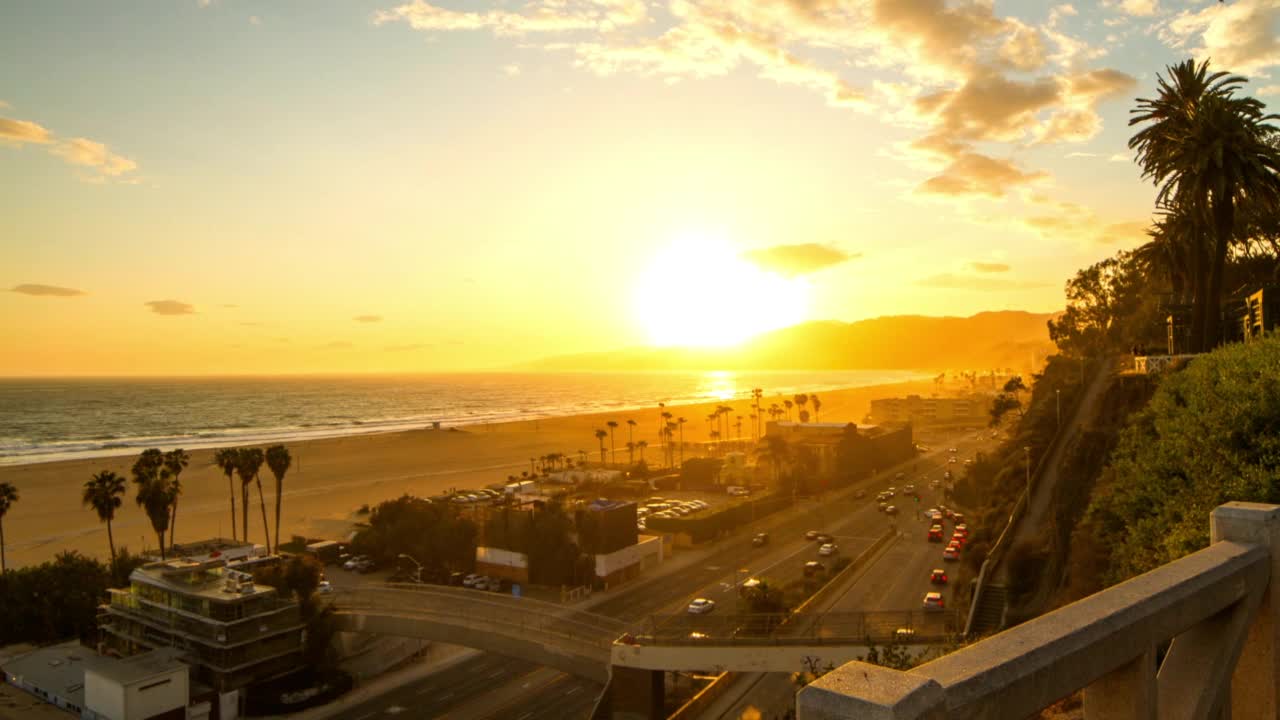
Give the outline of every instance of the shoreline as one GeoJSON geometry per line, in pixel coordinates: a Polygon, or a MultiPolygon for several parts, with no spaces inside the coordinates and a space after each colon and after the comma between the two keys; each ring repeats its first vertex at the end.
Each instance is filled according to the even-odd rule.
{"type": "MultiPolygon", "coordinates": [[[[441,429],[463,429],[609,413],[637,413],[653,407],[622,402],[615,404],[597,401],[589,406],[526,410],[496,410],[473,417],[441,415],[357,419],[345,424],[336,423],[236,428],[218,427],[203,428],[176,435],[156,436],[103,436],[70,440],[49,441],[44,447],[37,445],[27,452],[0,455],[0,468],[69,461],[130,456],[152,447],[167,450],[180,447],[190,451],[275,443],[297,444],[309,441],[434,429],[433,425],[438,422],[441,429]],[[57,450],[58,445],[79,449],[57,450]]],[[[933,374],[915,370],[865,370],[877,377],[868,384],[827,383],[801,384],[780,389],[784,395],[830,393],[866,387],[922,382],[933,374]]],[[[667,400],[675,406],[696,405],[717,402],[730,403],[751,401],[748,393],[713,399],[707,398],[677,397],[667,400]]],[[[627,373],[603,372],[597,375],[618,375],[627,373]]],[[[779,374],[793,374],[799,371],[775,371],[779,374]]],[[[560,375],[593,374],[589,373],[553,373],[560,375]]],[[[773,371],[760,371],[764,376],[773,371]]]]}
{"type": "MultiPolygon", "coordinates": [[[[594,432],[611,419],[619,423],[613,434],[617,462],[627,462],[627,436],[650,443],[645,459],[652,467],[662,464],[658,438],[659,408],[654,407],[509,421],[437,430],[417,429],[340,436],[287,443],[295,462],[285,479],[281,535],[345,539],[357,517],[354,509],[408,494],[430,496],[455,488],[479,488],[531,470],[531,460],[554,451],[571,456],[585,451],[593,463],[601,458],[594,432]]],[[[139,449],[125,455],[0,465],[0,481],[15,484],[21,495],[4,519],[6,552],[11,568],[44,562],[65,549],[100,558],[108,556],[106,529],[93,512],[80,504],[81,488],[94,472],[111,470],[126,478],[139,449]]],[[[178,543],[232,534],[228,480],[211,462],[212,449],[192,449],[190,466],[181,477],[183,488],[176,523],[178,543]]],[[[932,381],[911,381],[823,391],[821,421],[862,422],[872,398],[935,392],[932,381]]],[[[131,482],[113,525],[116,546],[136,552],[157,543],[148,521],[135,502],[131,482]]],[[[674,416],[688,416],[683,432],[686,443],[708,440],[705,416],[718,405],[735,404],[743,417],[742,436],[751,436],[747,397],[735,400],[667,406],[674,416]]],[[[253,493],[249,540],[263,543],[257,495],[253,493]]],[[[268,509],[274,504],[275,481],[264,466],[262,484],[268,509]]],[[[232,480],[237,501],[237,526],[242,522],[239,504],[239,481],[232,480]]]]}

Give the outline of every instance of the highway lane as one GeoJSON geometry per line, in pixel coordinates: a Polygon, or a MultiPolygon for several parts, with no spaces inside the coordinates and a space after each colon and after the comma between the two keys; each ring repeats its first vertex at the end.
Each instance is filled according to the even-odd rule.
{"type": "MultiPolygon", "coordinates": [[[[761,519],[752,526],[720,542],[710,557],[682,572],[648,583],[642,581],[625,593],[606,599],[589,610],[633,622],[651,614],[679,615],[692,597],[710,596],[721,606],[716,612],[735,610],[736,584],[753,575],[768,576],[781,586],[800,574],[804,561],[817,558],[817,544],[801,539],[806,530],[813,529],[834,534],[843,554],[853,557],[872,542],[885,528],[889,520],[875,509],[874,492],[898,482],[892,470],[854,487],[867,488],[865,499],[854,499],[852,487],[833,492],[818,500],[801,500],[803,511],[794,515],[785,511],[761,519]],[[756,531],[769,531],[773,542],[764,548],[754,548],[749,541],[756,531]]],[[[529,682],[537,668],[529,663],[488,654],[464,661],[432,676],[373,698],[343,714],[357,720],[384,718],[494,718],[527,720],[586,718],[601,688],[593,682],[560,674],[544,682],[529,682]],[[516,702],[497,710],[483,707],[485,694],[524,691],[516,702]]],[[[898,466],[915,478],[918,489],[928,489],[919,476],[927,471],[940,476],[946,456],[939,454],[898,466]]]]}

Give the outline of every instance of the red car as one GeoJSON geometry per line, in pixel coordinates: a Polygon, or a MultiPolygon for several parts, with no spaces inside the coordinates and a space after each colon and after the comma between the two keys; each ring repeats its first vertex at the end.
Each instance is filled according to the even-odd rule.
{"type": "Polygon", "coordinates": [[[947,575],[943,569],[933,569],[931,575],[930,580],[931,584],[940,585],[946,585],[948,581],[947,575]]]}
{"type": "Polygon", "coordinates": [[[959,559],[959,548],[954,545],[949,545],[943,552],[943,559],[947,561],[955,561],[959,559]]]}
{"type": "Polygon", "coordinates": [[[929,542],[942,542],[943,538],[943,528],[939,525],[933,525],[928,532],[927,538],[929,542]]]}
{"type": "Polygon", "coordinates": [[[958,534],[954,534],[948,545],[953,545],[959,549],[963,547],[966,541],[966,537],[962,535],[958,534]]]}

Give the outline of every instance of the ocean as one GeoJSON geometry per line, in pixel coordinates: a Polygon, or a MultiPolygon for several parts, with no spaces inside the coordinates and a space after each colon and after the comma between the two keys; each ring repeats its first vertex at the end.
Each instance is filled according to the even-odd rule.
{"type": "Polygon", "coordinates": [[[269,377],[0,379],[0,466],[76,458],[134,454],[141,448],[197,448],[286,441],[421,428],[437,421],[445,427],[653,407],[660,401],[672,405],[749,398],[751,387],[764,388],[766,398],[929,378],[916,371],[862,370],[785,372],[529,373],[269,377]]]}

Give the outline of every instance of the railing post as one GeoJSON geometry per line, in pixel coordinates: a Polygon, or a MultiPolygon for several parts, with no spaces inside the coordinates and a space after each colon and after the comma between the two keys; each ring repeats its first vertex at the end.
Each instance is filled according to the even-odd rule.
{"type": "Polygon", "coordinates": [[[1280,681],[1280,625],[1277,620],[1280,609],[1280,506],[1255,503],[1230,502],[1216,508],[1211,515],[1211,542],[1228,541],[1260,545],[1270,550],[1270,578],[1259,608],[1251,624],[1231,682],[1231,717],[1241,720],[1263,719],[1280,720],[1280,701],[1277,694],[1277,685],[1280,681]]]}
{"type": "Polygon", "coordinates": [[[800,690],[796,697],[797,720],[846,720],[850,718],[861,720],[943,720],[947,717],[946,700],[942,687],[929,677],[855,661],[846,664],[822,677],[800,690]]]}
{"type": "Polygon", "coordinates": [[[1137,658],[1094,682],[1084,690],[1084,720],[1154,720],[1158,717],[1155,649],[1150,649],[1137,658]]]}

